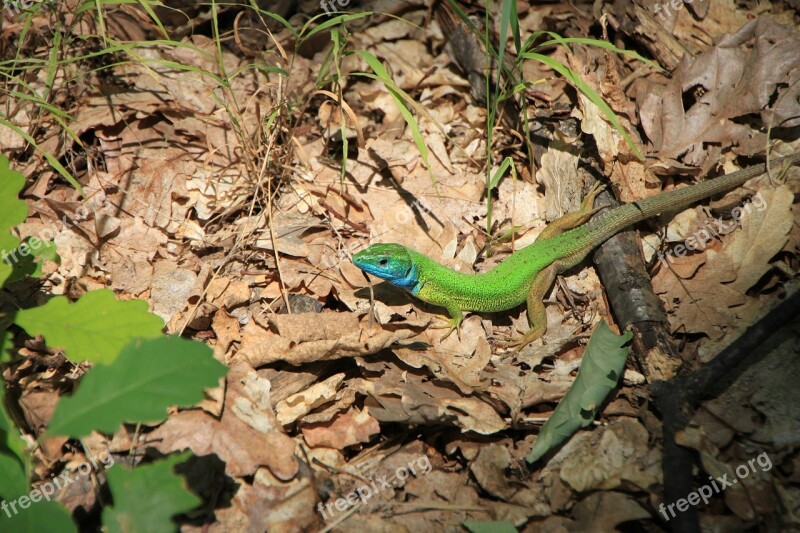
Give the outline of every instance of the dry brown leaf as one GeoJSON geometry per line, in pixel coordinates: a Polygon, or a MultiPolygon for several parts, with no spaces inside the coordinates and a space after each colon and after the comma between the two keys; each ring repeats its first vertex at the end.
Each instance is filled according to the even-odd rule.
{"type": "Polygon", "coordinates": [[[710,227],[721,234],[728,234],[721,248],[712,241],[704,251],[680,257],[668,252],[662,260],[670,266],[660,269],[653,281],[657,293],[669,295],[666,306],[673,329],[706,333],[713,339],[719,340],[729,326],[745,327],[757,318],[739,307],[747,302],[745,292],[759,281],[772,267],[769,262],[784,246],[793,223],[791,207],[792,195],[785,187],[763,191],[752,201],[735,207],[734,211],[741,213],[741,228],[732,220],[703,223],[701,229],[710,227]]]}
{"type": "Polygon", "coordinates": [[[475,460],[470,463],[470,471],[474,476],[481,488],[500,500],[510,500],[517,491],[517,488],[510,484],[505,473],[511,464],[512,458],[510,453],[506,447],[500,444],[490,444],[481,448],[475,460]]]}
{"type": "Polygon", "coordinates": [[[571,530],[578,531],[600,530],[605,531],[615,531],[620,524],[650,518],[650,512],[632,497],[618,492],[609,491],[590,494],[585,498],[578,502],[573,511],[576,522],[571,530]]]}
{"type": "Polygon", "coordinates": [[[290,424],[318,407],[336,400],[337,396],[337,392],[345,377],[345,373],[339,373],[311,386],[306,390],[292,395],[285,399],[278,402],[275,406],[276,415],[281,424],[285,426],[290,424]]]}
{"type": "Polygon", "coordinates": [[[680,157],[686,165],[704,167],[716,161],[714,152],[709,159],[708,146],[737,145],[740,152],[748,155],[762,150],[766,142],[764,134],[744,123],[747,115],[759,115],[763,124],[786,129],[799,123],[800,57],[796,52],[800,46],[800,34],[796,28],[781,25],[769,17],[761,17],[748,23],[735,34],[723,37],[715,46],[695,57],[686,54],[669,81],[662,85],[654,84],[642,91],[640,115],[645,132],[662,159],[677,161],[680,157]]]}
{"type": "Polygon", "coordinates": [[[247,282],[243,280],[239,280],[233,281],[226,277],[218,277],[211,280],[206,288],[206,297],[209,302],[219,307],[224,308],[229,310],[249,302],[251,294],[250,288],[247,282]]]}
{"type": "Polygon", "coordinates": [[[357,444],[369,442],[376,435],[380,434],[380,426],[377,420],[370,415],[368,407],[360,411],[352,409],[348,412],[337,415],[331,422],[319,423],[308,425],[303,425],[301,429],[304,439],[312,448],[320,446],[329,448],[342,449],[357,444]]]}
{"type": "Polygon", "coordinates": [[[734,232],[724,248],[724,253],[730,256],[737,274],[736,279],[730,286],[735,289],[744,292],[753,287],[766,272],[772,268],[770,261],[784,246],[788,240],[788,234],[794,224],[791,207],[793,200],[793,194],[787,187],[783,186],[773,189],[767,189],[758,193],[752,202],[745,204],[745,213],[741,221],[742,225],[740,229],[734,232]]]}
{"type": "Polygon", "coordinates": [[[563,458],[560,470],[560,478],[580,493],[593,490],[612,489],[619,487],[625,483],[629,483],[641,490],[646,490],[655,485],[662,483],[661,458],[661,450],[651,447],[647,430],[637,420],[629,418],[619,418],[611,421],[606,427],[596,430],[602,434],[598,437],[586,432],[576,434],[556,455],[563,458]]]}
{"type": "Polygon", "coordinates": [[[661,268],[652,281],[657,294],[666,294],[665,307],[673,331],[699,332],[704,333],[713,339],[718,339],[723,336],[726,328],[737,320],[729,310],[746,302],[746,298],[744,294],[725,283],[733,280],[736,274],[730,257],[713,249],[705,249],[705,263],[700,269],[696,268],[704,259],[695,256],[678,258],[671,262],[671,268],[661,268]],[[679,267],[683,264],[689,264],[684,270],[693,274],[684,277],[679,267]]]}
{"type": "Polygon", "coordinates": [[[219,517],[220,531],[268,531],[285,532],[317,530],[319,519],[314,509],[318,499],[311,477],[294,478],[288,482],[277,479],[264,469],[259,469],[251,485],[242,481],[234,498],[228,516],[219,517]]]}
{"type": "Polygon", "coordinates": [[[166,245],[167,237],[160,228],[147,227],[141,217],[121,218],[121,231],[105,245],[102,252],[99,266],[110,274],[113,288],[135,296],[141,294],[150,287],[153,280],[153,260],[160,247],[166,245]]]}
{"type": "MultiPolygon", "coordinates": [[[[285,361],[296,365],[304,363],[373,354],[398,342],[413,338],[419,333],[413,329],[395,328],[369,326],[367,317],[360,318],[358,313],[324,312],[319,314],[309,313],[286,315],[275,315],[267,321],[257,319],[243,327],[242,345],[238,355],[248,360],[252,366],[257,367],[277,361],[285,361]]],[[[427,325],[426,323],[416,327],[423,331],[427,325]]]]}
{"type": "Polygon", "coordinates": [[[171,261],[165,260],[156,263],[154,267],[151,290],[152,312],[162,318],[169,323],[173,316],[189,305],[189,298],[202,294],[202,281],[195,272],[182,268],[178,268],[177,264],[171,261]]]}
{"type": "Polygon", "coordinates": [[[412,425],[421,424],[433,424],[456,425],[465,431],[471,430],[481,434],[492,434],[506,428],[507,424],[488,403],[473,397],[463,397],[448,387],[441,386],[431,382],[423,382],[419,376],[406,373],[404,382],[372,382],[361,379],[357,379],[352,382],[352,387],[368,397],[367,403],[373,416],[383,422],[401,422],[412,425]]]}
{"type": "Polygon", "coordinates": [[[556,143],[551,143],[541,159],[541,166],[536,175],[536,180],[545,187],[545,206],[542,216],[551,221],[569,212],[577,211],[580,204],[582,185],[582,180],[577,167],[579,159],[575,153],[556,143]]]}
{"type": "Polygon", "coordinates": [[[290,480],[298,473],[299,465],[295,457],[295,442],[282,432],[279,423],[275,422],[276,429],[267,433],[261,432],[239,418],[234,412],[236,399],[246,396],[239,381],[248,374],[248,369],[241,365],[234,365],[228,373],[225,406],[221,420],[199,410],[183,411],[170,416],[167,421],[150,433],[150,445],[165,454],[190,448],[196,456],[215,454],[225,463],[226,473],[231,476],[253,475],[260,466],[266,466],[281,480],[290,480]]]}

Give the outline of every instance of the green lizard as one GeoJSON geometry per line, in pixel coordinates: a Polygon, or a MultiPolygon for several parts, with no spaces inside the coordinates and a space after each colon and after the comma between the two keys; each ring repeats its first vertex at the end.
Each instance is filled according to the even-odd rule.
{"type": "MultiPolygon", "coordinates": [[[[514,253],[488,272],[474,274],[460,273],[441,265],[427,256],[399,244],[375,244],[353,255],[353,263],[359,268],[409,292],[423,301],[446,308],[450,315],[450,333],[460,325],[465,311],[496,312],[509,310],[527,301],[529,329],[521,339],[512,343],[520,348],[546,333],[546,315],[543,300],[558,274],[578,264],[596,247],[623,229],[658,214],[682,210],[703,199],[735,188],[766,171],[766,164],[759,164],[722,176],[607,210],[587,222],[600,208],[593,208],[594,200],[601,188],[596,186],[586,196],[579,211],[567,214],[549,224],[532,244],[514,253]]],[[[788,166],[800,161],[800,152],[771,162],[788,166]]]]}

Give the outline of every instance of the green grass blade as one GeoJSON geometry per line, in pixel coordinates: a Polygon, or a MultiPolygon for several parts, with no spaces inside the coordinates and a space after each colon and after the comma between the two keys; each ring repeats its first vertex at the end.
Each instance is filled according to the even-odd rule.
{"type": "Polygon", "coordinates": [[[543,63],[562,75],[565,79],[597,106],[623,138],[633,152],[640,161],[644,161],[644,157],[628,133],[622,125],[614,112],[599,94],[573,71],[564,65],[550,57],[540,54],[531,52],[527,52],[521,55],[524,59],[533,59],[543,63]]]}
{"type": "MultiPolygon", "coordinates": [[[[382,82],[398,107],[400,112],[410,129],[415,143],[422,159],[430,174],[429,151],[419,128],[417,121],[406,105],[407,102],[416,106],[416,102],[403,90],[397,87],[380,61],[373,55],[366,51],[361,50],[356,53],[363,58],[375,73],[375,77],[365,73],[359,73],[357,74],[376,79],[382,82]]],[[[436,185],[435,178],[431,175],[435,187],[436,185]]]]}

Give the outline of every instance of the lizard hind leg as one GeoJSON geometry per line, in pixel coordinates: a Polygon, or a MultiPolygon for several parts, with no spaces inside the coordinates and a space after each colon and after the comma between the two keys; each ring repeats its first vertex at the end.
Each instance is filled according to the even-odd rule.
{"type": "Polygon", "coordinates": [[[547,323],[545,307],[543,301],[552,286],[556,276],[561,271],[557,262],[541,270],[534,278],[526,300],[527,306],[528,321],[531,328],[521,338],[512,340],[507,343],[502,343],[506,346],[513,347],[517,352],[531,342],[543,336],[547,329],[547,323]]]}
{"type": "Polygon", "coordinates": [[[595,199],[606,186],[597,181],[588,192],[582,201],[579,210],[574,212],[568,213],[552,221],[538,236],[536,240],[545,240],[571,229],[578,227],[587,221],[597,212],[606,206],[595,208],[593,206],[595,199]]]}

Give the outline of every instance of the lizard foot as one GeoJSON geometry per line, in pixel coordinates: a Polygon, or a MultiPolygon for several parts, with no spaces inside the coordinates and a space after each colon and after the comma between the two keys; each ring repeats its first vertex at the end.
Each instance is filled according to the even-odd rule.
{"type": "Polygon", "coordinates": [[[429,326],[430,329],[449,329],[438,341],[441,342],[448,338],[455,330],[460,341],[460,326],[461,320],[459,319],[451,318],[447,320],[443,320],[436,324],[429,326]]]}

